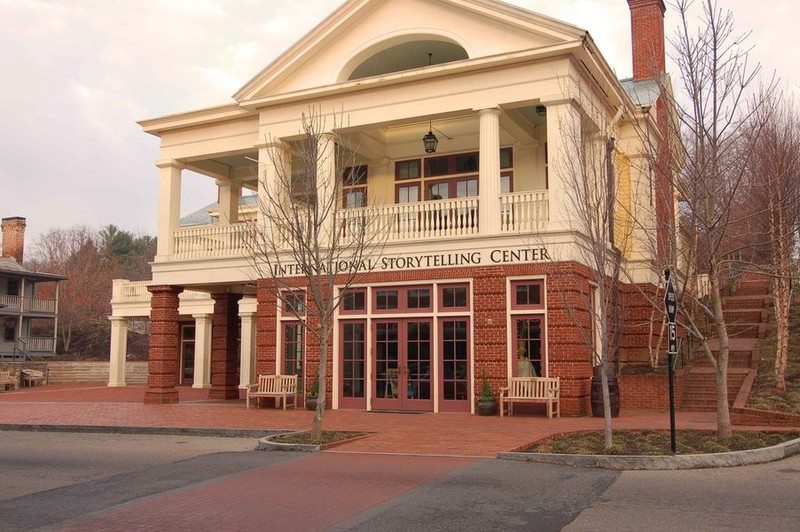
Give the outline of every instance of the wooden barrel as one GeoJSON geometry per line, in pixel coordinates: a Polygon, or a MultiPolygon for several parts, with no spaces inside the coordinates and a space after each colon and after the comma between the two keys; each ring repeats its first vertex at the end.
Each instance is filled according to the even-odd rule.
{"type": "MultiPolygon", "coordinates": [[[[601,366],[595,366],[591,386],[591,401],[592,415],[595,417],[604,417],[603,399],[601,375],[601,366]]],[[[618,417],[620,410],[620,394],[619,385],[614,367],[607,367],[607,375],[611,413],[612,417],[618,417]]]]}

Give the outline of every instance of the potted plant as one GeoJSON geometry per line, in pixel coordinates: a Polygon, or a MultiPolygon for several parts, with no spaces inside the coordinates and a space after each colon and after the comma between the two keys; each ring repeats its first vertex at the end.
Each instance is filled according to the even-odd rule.
{"type": "Polygon", "coordinates": [[[477,404],[477,410],[480,416],[481,415],[487,416],[496,414],[497,410],[497,404],[491,387],[486,376],[485,369],[482,378],[482,385],[477,404]]]}
{"type": "Polygon", "coordinates": [[[305,398],[305,405],[307,410],[316,410],[318,397],[319,393],[319,379],[318,374],[315,373],[314,378],[311,385],[305,398]]]}

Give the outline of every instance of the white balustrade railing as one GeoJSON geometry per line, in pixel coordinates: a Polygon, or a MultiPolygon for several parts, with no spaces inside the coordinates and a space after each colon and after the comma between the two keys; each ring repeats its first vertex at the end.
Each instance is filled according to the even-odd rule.
{"type": "MultiPolygon", "coordinates": [[[[367,231],[367,240],[374,240],[373,235],[386,235],[386,242],[479,235],[479,197],[469,197],[442,200],[372,206],[347,209],[342,212],[341,232],[345,240],[357,238],[363,229],[367,231]]],[[[243,222],[235,224],[216,224],[180,229],[174,233],[174,259],[180,260],[240,256],[247,254],[255,229],[254,222],[243,222]]],[[[542,230],[549,219],[549,203],[547,190],[506,193],[499,197],[500,232],[533,232],[542,230]]]]}
{"type": "Polygon", "coordinates": [[[56,301],[53,299],[29,298],[25,298],[23,303],[25,312],[50,313],[55,313],[56,309],[56,301]]]}
{"type": "Polygon", "coordinates": [[[247,244],[251,239],[254,228],[254,222],[243,222],[234,224],[214,224],[180,229],[174,233],[174,258],[181,259],[239,256],[247,252],[247,244]]]}
{"type": "Polygon", "coordinates": [[[51,337],[21,337],[20,340],[23,350],[28,353],[46,353],[54,352],[55,348],[55,338],[51,337]]]}
{"type": "Polygon", "coordinates": [[[343,212],[344,219],[343,228],[345,238],[358,234],[361,230],[361,224],[366,224],[367,236],[378,233],[387,235],[387,241],[398,241],[474,235],[479,233],[478,207],[478,197],[465,198],[385,205],[348,209],[343,212]]]}
{"type": "Polygon", "coordinates": [[[0,294],[0,309],[7,311],[18,311],[21,309],[22,297],[20,296],[15,296],[0,294]]]}
{"type": "MultiPolygon", "coordinates": [[[[151,298],[151,294],[146,287],[152,283],[149,281],[138,281],[114,280],[112,292],[112,303],[145,303],[149,304],[151,298]]],[[[184,290],[179,296],[181,300],[198,300],[207,299],[211,296],[206,292],[188,290],[184,290]]]]}
{"type": "Polygon", "coordinates": [[[55,313],[56,303],[55,299],[47,299],[24,297],[20,296],[0,295],[0,309],[7,311],[30,313],[47,313],[51,314],[55,313]]]}
{"type": "Polygon", "coordinates": [[[547,189],[537,191],[527,191],[504,194],[500,196],[501,232],[532,232],[541,230],[549,220],[549,201],[547,189]]]}

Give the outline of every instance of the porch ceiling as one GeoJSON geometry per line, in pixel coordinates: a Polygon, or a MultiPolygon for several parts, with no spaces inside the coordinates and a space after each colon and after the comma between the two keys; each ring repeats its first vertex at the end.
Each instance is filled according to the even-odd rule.
{"type": "MultiPolygon", "coordinates": [[[[480,124],[476,112],[458,116],[420,117],[404,122],[351,128],[349,146],[370,160],[385,157],[387,147],[394,145],[401,145],[419,142],[421,147],[421,140],[431,127],[440,140],[451,139],[478,138],[480,124]]],[[[219,179],[231,179],[241,181],[245,186],[254,179],[258,156],[258,151],[210,157],[206,159],[191,161],[188,165],[190,170],[219,179]]],[[[526,105],[502,110],[500,122],[501,143],[506,144],[517,142],[530,142],[533,138],[533,128],[545,126],[546,117],[537,113],[537,105],[526,105]]]]}

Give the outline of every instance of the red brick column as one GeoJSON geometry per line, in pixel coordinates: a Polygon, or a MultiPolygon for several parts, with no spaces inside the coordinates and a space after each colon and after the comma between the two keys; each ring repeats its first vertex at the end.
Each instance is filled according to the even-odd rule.
{"type": "Polygon", "coordinates": [[[180,363],[180,331],[178,317],[179,295],[182,291],[182,287],[165,285],[149,286],[148,289],[152,293],[150,318],[151,331],[148,354],[148,388],[145,393],[144,404],[171,404],[178,403],[178,393],[176,388],[180,363]]]}
{"type": "Polygon", "coordinates": [[[586,342],[581,330],[588,331],[590,327],[589,295],[592,272],[585,266],[575,263],[563,263],[550,270],[547,280],[547,301],[548,353],[550,376],[560,377],[561,414],[569,416],[582,416],[591,412],[590,400],[593,354],[591,348],[586,342]]]}
{"type": "Polygon", "coordinates": [[[277,358],[277,298],[271,285],[274,281],[263,279],[258,281],[257,299],[258,303],[256,326],[256,374],[277,374],[276,362],[277,358]]]}
{"type": "Polygon", "coordinates": [[[209,393],[209,399],[239,399],[238,381],[238,374],[239,352],[237,338],[238,326],[238,307],[237,302],[241,297],[240,295],[224,293],[210,294],[215,301],[212,322],[211,369],[211,386],[209,393]]]}

